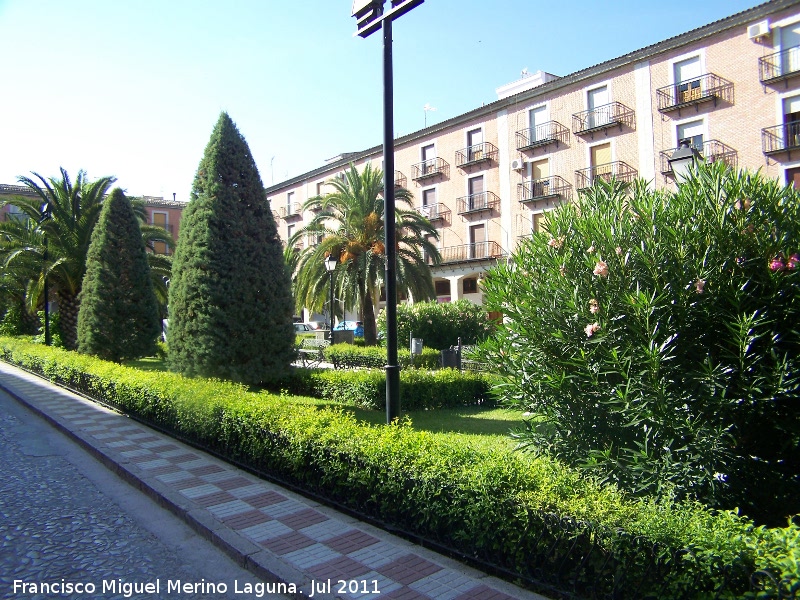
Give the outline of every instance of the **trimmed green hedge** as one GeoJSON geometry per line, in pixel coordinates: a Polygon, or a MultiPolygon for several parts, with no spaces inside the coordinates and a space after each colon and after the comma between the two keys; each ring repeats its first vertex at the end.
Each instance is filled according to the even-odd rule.
{"type": "Polygon", "coordinates": [[[722,598],[746,597],[750,572],[770,566],[793,587],[798,588],[795,529],[761,529],[730,512],[714,512],[696,504],[672,504],[629,499],[613,487],[600,485],[551,460],[508,451],[477,449],[455,437],[415,431],[405,424],[369,427],[344,412],[295,404],[284,396],[248,392],[244,386],[218,381],[184,378],[176,374],[144,372],[72,353],[10,338],[0,338],[0,358],[120,407],[124,411],[156,423],[217,452],[400,529],[447,546],[469,557],[483,558],[523,578],[543,578],[559,572],[561,589],[605,596],[614,584],[617,598],[713,598],[715,589],[727,582],[722,598]],[[657,573],[647,570],[647,549],[654,549],[665,560],[657,573]],[[594,550],[576,557],[560,550],[591,543],[594,550]]]}
{"type": "MultiPolygon", "coordinates": [[[[379,369],[384,368],[387,362],[387,352],[385,348],[377,347],[368,347],[351,344],[336,344],[324,349],[325,360],[334,364],[335,368],[358,367],[379,369]]],[[[422,354],[413,357],[408,349],[398,349],[398,362],[401,367],[410,367],[434,369],[439,367],[440,352],[431,348],[423,348],[422,354]]]]}
{"type": "MultiPolygon", "coordinates": [[[[410,369],[403,369],[400,373],[400,394],[403,410],[426,410],[475,405],[494,405],[495,401],[491,394],[491,377],[482,374],[466,372],[462,373],[452,369],[433,371],[410,369]]],[[[373,369],[358,371],[318,370],[309,375],[315,383],[313,395],[344,404],[367,409],[385,409],[386,385],[385,372],[373,369]]]]}

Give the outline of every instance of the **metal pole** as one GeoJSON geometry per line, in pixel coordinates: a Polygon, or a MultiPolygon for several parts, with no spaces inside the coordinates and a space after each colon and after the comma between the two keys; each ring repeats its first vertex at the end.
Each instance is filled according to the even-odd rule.
{"type": "Polygon", "coordinates": [[[386,410],[387,424],[395,419],[400,417],[399,375],[397,334],[396,249],[394,172],[393,129],[393,83],[392,60],[392,21],[389,16],[382,21],[383,41],[384,124],[384,142],[383,146],[384,166],[384,201],[386,258],[385,275],[387,340],[386,391],[386,410]]]}
{"type": "Polygon", "coordinates": [[[48,250],[48,241],[46,233],[44,236],[44,265],[45,269],[44,280],[44,306],[45,328],[45,345],[50,346],[51,344],[51,339],[49,323],[49,297],[48,278],[46,268],[47,270],[48,250]]]}
{"type": "Polygon", "coordinates": [[[333,344],[334,332],[333,334],[334,322],[334,272],[332,269],[329,274],[330,274],[330,304],[329,308],[330,312],[330,330],[329,335],[330,343],[333,344]]]}

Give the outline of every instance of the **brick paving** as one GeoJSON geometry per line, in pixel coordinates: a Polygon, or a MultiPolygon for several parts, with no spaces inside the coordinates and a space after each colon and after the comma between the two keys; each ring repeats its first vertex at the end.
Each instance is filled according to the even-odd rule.
{"type": "Polygon", "coordinates": [[[314,598],[365,598],[377,596],[384,599],[489,600],[539,599],[543,597],[504,582],[384,532],[250,474],[48,382],[5,363],[0,363],[0,386],[82,444],[105,465],[187,521],[254,574],[267,580],[294,583],[303,595],[309,596],[313,584],[332,580],[331,589],[317,589],[314,598]]]}

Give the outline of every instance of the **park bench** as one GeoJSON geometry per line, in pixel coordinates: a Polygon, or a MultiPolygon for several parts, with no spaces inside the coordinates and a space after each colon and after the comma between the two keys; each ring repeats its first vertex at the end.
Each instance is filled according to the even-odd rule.
{"type": "Polygon", "coordinates": [[[312,367],[319,366],[324,359],[324,349],[330,345],[330,341],[325,339],[313,338],[303,338],[300,345],[297,350],[298,357],[303,367],[312,367]]]}
{"type": "Polygon", "coordinates": [[[483,371],[487,369],[485,363],[472,359],[474,348],[474,346],[468,345],[464,345],[460,347],[461,355],[460,366],[461,364],[461,370],[474,371],[483,371]]]}

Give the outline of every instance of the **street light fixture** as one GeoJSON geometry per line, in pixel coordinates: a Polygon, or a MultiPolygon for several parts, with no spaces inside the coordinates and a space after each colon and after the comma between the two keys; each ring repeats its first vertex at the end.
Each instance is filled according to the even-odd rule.
{"type": "Polygon", "coordinates": [[[695,148],[691,146],[691,139],[682,139],[679,143],[679,148],[673,152],[668,161],[674,175],[676,182],[680,182],[686,179],[692,166],[702,158],[700,154],[695,148]]]}
{"type": "Polygon", "coordinates": [[[384,10],[385,0],[353,0],[351,15],[357,19],[358,27],[355,35],[365,38],[381,28],[383,35],[383,84],[384,134],[383,147],[384,169],[384,206],[386,263],[385,267],[387,364],[386,369],[386,406],[387,424],[400,417],[399,375],[400,369],[398,362],[396,264],[395,190],[393,178],[394,173],[392,41],[392,21],[421,4],[425,0],[390,0],[390,9],[384,10]]]}
{"type": "Polygon", "coordinates": [[[331,253],[324,261],[325,268],[329,275],[330,281],[330,304],[329,308],[330,312],[330,329],[329,338],[332,344],[333,343],[334,315],[334,274],[338,261],[331,253]]]}

